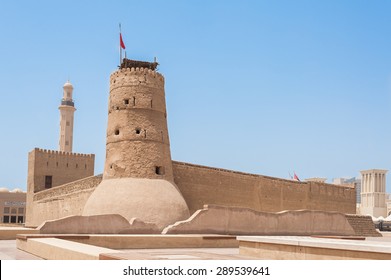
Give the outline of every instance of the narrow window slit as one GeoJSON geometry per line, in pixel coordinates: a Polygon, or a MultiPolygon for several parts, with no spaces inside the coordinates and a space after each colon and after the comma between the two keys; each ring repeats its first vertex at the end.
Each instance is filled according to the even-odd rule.
{"type": "Polygon", "coordinates": [[[164,167],[162,166],[155,166],[155,173],[158,175],[164,175],[164,167]]]}

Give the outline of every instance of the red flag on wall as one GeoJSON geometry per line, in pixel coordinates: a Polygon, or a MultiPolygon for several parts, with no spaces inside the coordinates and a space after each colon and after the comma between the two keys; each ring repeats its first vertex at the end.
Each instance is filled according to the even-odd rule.
{"type": "Polygon", "coordinates": [[[125,45],[122,38],[122,34],[120,32],[120,46],[122,49],[126,49],[125,45]]]}
{"type": "Polygon", "coordinates": [[[300,181],[300,180],[296,174],[295,172],[294,174],[294,180],[300,181]]]}

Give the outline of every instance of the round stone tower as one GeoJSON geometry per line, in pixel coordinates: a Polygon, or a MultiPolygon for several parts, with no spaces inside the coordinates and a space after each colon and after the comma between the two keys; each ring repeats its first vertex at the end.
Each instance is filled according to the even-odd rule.
{"type": "Polygon", "coordinates": [[[162,75],[150,69],[144,68],[126,68],[112,73],[110,80],[110,88],[109,109],[107,133],[106,159],[104,173],[104,179],[121,178],[126,177],[156,179],[162,179],[173,182],[173,176],[166,116],[166,111],[164,87],[164,79],[162,75]]]}
{"type": "Polygon", "coordinates": [[[179,220],[188,219],[189,213],[186,203],[174,182],[167,125],[164,85],[164,77],[155,71],[157,63],[151,63],[124,59],[120,69],[113,73],[110,78],[110,91],[109,100],[105,166],[102,182],[91,195],[84,208],[83,215],[112,214],[120,214],[129,220],[133,218],[139,218],[145,222],[152,222],[162,228],[179,220]]]}

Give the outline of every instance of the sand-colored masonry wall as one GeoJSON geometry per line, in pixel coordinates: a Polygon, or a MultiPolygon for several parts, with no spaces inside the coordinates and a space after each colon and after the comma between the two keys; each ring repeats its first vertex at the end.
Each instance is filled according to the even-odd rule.
{"type": "MultiPolygon", "coordinates": [[[[250,208],[257,211],[276,212],[287,210],[297,210],[301,209],[335,211],[351,214],[355,214],[355,189],[353,188],[315,182],[299,182],[264,176],[208,167],[173,161],[174,180],[186,201],[191,214],[200,209],[206,204],[212,204],[250,208]]],[[[29,226],[39,226],[44,220],[61,218],[70,215],[81,215],[84,206],[89,196],[102,179],[101,175],[88,178],[40,192],[35,194],[32,203],[35,213],[40,213],[30,222],[29,226]]]]}
{"type": "Polygon", "coordinates": [[[33,195],[31,201],[33,210],[30,214],[28,222],[25,226],[36,227],[43,223],[44,221],[56,219],[72,215],[81,215],[85,204],[87,200],[95,188],[102,180],[102,175],[89,177],[67,184],[42,191],[33,195]]]}
{"type": "MultiPolygon", "coordinates": [[[[94,161],[95,155],[91,154],[84,154],[63,152],[36,148],[28,154],[28,167],[27,190],[26,226],[30,226],[33,220],[33,209],[37,214],[35,215],[45,215],[44,213],[40,213],[32,207],[33,203],[32,203],[34,194],[45,190],[45,176],[52,176],[52,187],[60,186],[72,182],[88,177],[93,176],[94,172],[94,161]]],[[[56,211],[54,207],[52,211],[56,211]]]]}
{"type": "Polygon", "coordinates": [[[179,188],[187,203],[191,214],[197,210],[202,209],[204,204],[210,204],[250,208],[257,211],[276,212],[287,210],[291,210],[308,209],[313,210],[336,211],[346,213],[355,214],[356,208],[355,188],[345,187],[323,183],[315,182],[300,182],[258,175],[244,173],[221,169],[213,168],[174,161],[173,166],[175,183],[179,188]]]}
{"type": "Polygon", "coordinates": [[[45,150],[36,148],[29,153],[28,166],[28,190],[34,190],[35,193],[45,189],[45,176],[52,176],[52,187],[61,185],[87,177],[92,176],[94,172],[94,161],[95,155],[89,154],[70,153],[50,150],[45,150]]]}

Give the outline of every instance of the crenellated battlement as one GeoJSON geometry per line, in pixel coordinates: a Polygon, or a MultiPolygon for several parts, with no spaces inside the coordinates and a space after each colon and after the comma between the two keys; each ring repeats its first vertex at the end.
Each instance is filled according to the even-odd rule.
{"type": "MultiPolygon", "coordinates": [[[[139,81],[144,81],[147,76],[153,81],[153,80],[157,80],[163,82],[164,82],[164,76],[154,70],[149,69],[147,68],[133,67],[131,68],[123,68],[118,70],[114,72],[110,75],[110,85],[112,85],[118,83],[122,84],[126,81],[122,80],[123,79],[129,75],[130,76],[137,76],[141,77],[141,76],[145,79],[139,81]]],[[[128,80],[125,82],[129,82],[128,80]]]]}
{"type": "Polygon", "coordinates": [[[54,150],[44,149],[39,148],[35,148],[34,150],[43,153],[53,155],[68,155],[74,157],[92,158],[96,157],[95,156],[94,154],[90,154],[74,153],[67,152],[54,150]]]}
{"type": "Polygon", "coordinates": [[[28,191],[36,193],[49,188],[81,179],[87,177],[92,176],[94,172],[94,168],[95,154],[85,154],[51,150],[38,148],[36,148],[29,153],[29,160],[28,191]]]}

